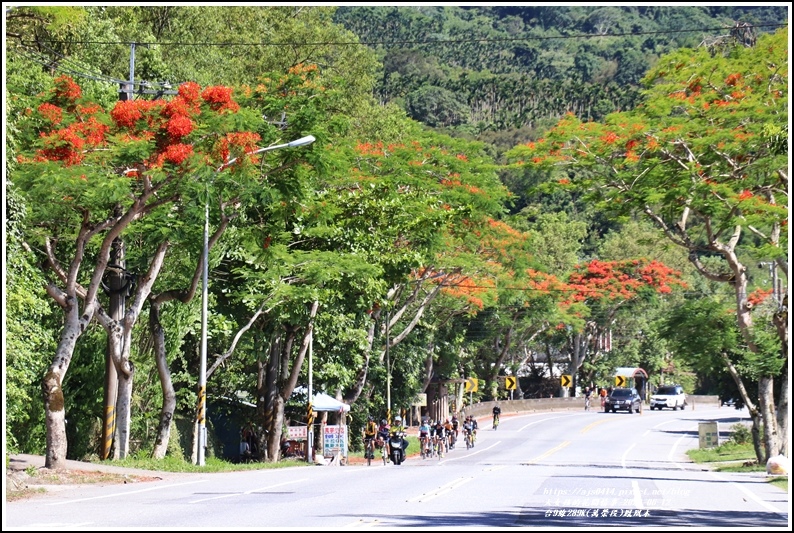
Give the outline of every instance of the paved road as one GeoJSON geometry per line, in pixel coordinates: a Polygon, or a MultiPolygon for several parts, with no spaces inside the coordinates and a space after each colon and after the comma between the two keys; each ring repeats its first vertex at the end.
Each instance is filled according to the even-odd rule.
{"type": "Polygon", "coordinates": [[[698,445],[698,423],[717,420],[724,431],[737,421],[740,412],[712,407],[680,412],[644,410],[643,414],[566,412],[503,416],[498,431],[483,426],[477,444],[471,451],[460,446],[441,459],[425,460],[413,457],[401,466],[387,465],[332,467],[314,466],[218,474],[192,474],[129,486],[85,487],[35,500],[7,503],[4,515],[7,529],[111,529],[115,528],[268,529],[354,529],[362,527],[407,528],[575,527],[744,528],[790,531],[790,500],[786,493],[767,483],[764,473],[718,474],[689,461],[684,451],[698,445]]]}

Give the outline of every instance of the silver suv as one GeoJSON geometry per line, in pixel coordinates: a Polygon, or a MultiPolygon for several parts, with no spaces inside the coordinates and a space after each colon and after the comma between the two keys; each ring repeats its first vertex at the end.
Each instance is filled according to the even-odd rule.
{"type": "Polygon", "coordinates": [[[650,410],[661,409],[668,407],[673,410],[684,409],[687,403],[685,394],[681,385],[664,385],[659,387],[651,397],[650,402],[650,410]]]}

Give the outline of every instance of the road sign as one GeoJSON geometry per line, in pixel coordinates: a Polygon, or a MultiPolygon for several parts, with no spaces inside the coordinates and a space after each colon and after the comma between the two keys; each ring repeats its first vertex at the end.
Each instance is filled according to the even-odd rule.
{"type": "Polygon", "coordinates": [[[413,406],[419,407],[423,406],[427,406],[427,394],[425,393],[418,393],[416,398],[412,405],[413,406]]]}
{"type": "Polygon", "coordinates": [[[509,377],[505,377],[505,389],[510,390],[512,390],[517,388],[517,381],[515,377],[513,377],[507,376],[509,377]]]}
{"type": "Polygon", "coordinates": [[[615,376],[615,383],[616,387],[625,387],[626,385],[626,377],[624,376],[615,376]]]}
{"type": "Polygon", "coordinates": [[[564,387],[570,387],[572,382],[572,377],[569,375],[562,375],[561,378],[561,386],[564,387]]]}
{"type": "Polygon", "coordinates": [[[465,392],[477,392],[478,388],[478,378],[467,378],[465,382],[464,387],[465,392]]]}

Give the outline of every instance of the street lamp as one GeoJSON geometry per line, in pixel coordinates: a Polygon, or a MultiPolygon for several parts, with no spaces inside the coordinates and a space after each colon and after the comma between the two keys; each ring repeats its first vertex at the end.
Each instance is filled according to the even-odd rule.
{"type": "MultiPolygon", "coordinates": [[[[206,393],[207,339],[208,289],[208,251],[209,217],[209,196],[208,183],[205,201],[205,219],[203,241],[203,251],[202,260],[203,264],[202,287],[202,298],[200,368],[197,417],[198,427],[198,438],[197,465],[205,466],[205,452],[207,443],[206,428],[206,393]]],[[[303,146],[313,143],[315,138],[312,134],[287,143],[261,148],[248,154],[251,155],[283,148],[303,146]]],[[[221,171],[233,164],[238,158],[234,158],[220,166],[216,171],[216,176],[221,171]]]]}

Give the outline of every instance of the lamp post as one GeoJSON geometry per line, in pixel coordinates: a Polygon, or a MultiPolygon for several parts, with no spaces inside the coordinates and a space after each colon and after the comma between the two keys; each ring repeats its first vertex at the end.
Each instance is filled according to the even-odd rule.
{"type": "Polygon", "coordinates": [[[390,425],[392,420],[391,413],[391,368],[389,352],[389,331],[390,313],[387,307],[386,314],[386,326],[385,330],[386,338],[385,354],[386,358],[387,374],[387,421],[390,425]]]}
{"type": "MultiPolygon", "coordinates": [[[[209,184],[207,184],[205,203],[205,213],[202,261],[203,265],[202,282],[202,298],[200,368],[197,415],[198,433],[197,465],[205,466],[205,452],[207,443],[206,426],[206,391],[207,349],[207,324],[208,302],[208,261],[209,207],[209,184]]],[[[250,153],[251,155],[283,148],[303,146],[313,143],[316,139],[311,134],[288,143],[264,147],[250,153]]],[[[216,176],[221,171],[234,163],[238,158],[234,158],[220,166],[216,172],[216,176]]]]}

